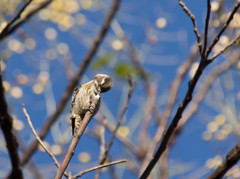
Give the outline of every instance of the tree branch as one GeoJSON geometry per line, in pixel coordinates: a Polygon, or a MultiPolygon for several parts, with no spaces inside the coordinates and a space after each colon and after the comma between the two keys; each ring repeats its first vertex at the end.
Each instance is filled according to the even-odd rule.
{"type": "MultiPolygon", "coordinates": [[[[30,118],[29,114],[28,114],[24,104],[22,106],[24,114],[33,133],[36,139],[46,152],[47,152],[54,162],[54,163],[57,167],[58,169],[60,166],[60,165],[56,158],[55,159],[54,153],[53,155],[44,144],[42,140],[41,140],[33,126],[33,125],[30,118]]],[[[68,175],[65,171],[64,174],[67,178],[68,176],[68,175]]]]}
{"type": "Polygon", "coordinates": [[[225,159],[221,165],[207,178],[210,179],[217,179],[222,178],[229,169],[230,169],[239,161],[240,157],[240,143],[238,143],[227,155],[225,159]]]}
{"type": "MultiPolygon", "coordinates": [[[[147,167],[144,171],[140,177],[140,179],[144,179],[147,178],[154,167],[163,153],[166,149],[170,139],[174,132],[181,118],[184,111],[192,99],[192,95],[198,81],[202,74],[204,70],[212,61],[207,61],[207,57],[208,55],[212,50],[218,40],[231,21],[235,13],[240,5],[240,3],[238,3],[233,10],[228,20],[224,25],[222,29],[215,39],[213,41],[210,46],[207,50],[206,54],[202,54],[199,66],[198,67],[193,78],[188,84],[188,89],[185,96],[183,101],[182,102],[179,106],[175,115],[172,121],[166,131],[162,139],[162,141],[155,154],[151,161],[149,163],[147,167]]],[[[192,20],[194,24],[195,19],[193,15],[192,14],[181,0],[179,0],[179,4],[183,7],[183,9],[188,15],[192,20]]],[[[198,32],[196,28],[196,25],[194,25],[194,33],[198,32]]],[[[200,54],[202,52],[200,47],[202,47],[201,43],[199,46],[199,50],[200,54]]],[[[199,44],[201,36],[200,38],[197,38],[198,44],[199,44]]]]}
{"type": "Polygon", "coordinates": [[[197,38],[198,45],[200,54],[202,53],[202,42],[201,37],[199,33],[197,28],[197,24],[194,16],[184,3],[183,4],[182,0],[179,0],[179,3],[180,5],[188,16],[189,16],[192,21],[193,25],[193,29],[195,34],[197,38]]]}
{"type": "Polygon", "coordinates": [[[205,21],[205,28],[204,35],[204,39],[203,52],[202,50],[201,55],[204,55],[207,47],[208,41],[208,30],[210,17],[211,9],[211,4],[210,0],[207,0],[207,13],[205,21]]]}
{"type": "Polygon", "coordinates": [[[21,16],[25,9],[31,4],[32,0],[27,1],[25,4],[16,15],[12,20],[8,22],[6,26],[0,33],[0,41],[2,40],[13,32],[19,27],[32,17],[35,14],[40,10],[44,8],[51,3],[52,0],[47,0],[44,2],[40,3],[40,5],[32,10],[23,18],[21,18],[21,16]]]}
{"type": "Polygon", "coordinates": [[[228,19],[220,31],[216,36],[214,40],[212,42],[208,48],[205,55],[206,55],[207,58],[208,56],[211,52],[213,48],[219,40],[221,36],[224,32],[232,20],[234,16],[234,15],[237,11],[240,6],[240,2],[238,2],[234,7],[234,9],[232,10],[230,15],[228,19]]]}
{"type": "Polygon", "coordinates": [[[0,112],[0,121],[1,129],[2,129],[6,144],[6,145],[9,155],[11,162],[12,170],[10,175],[9,178],[16,178],[23,179],[22,169],[20,163],[20,161],[18,153],[18,144],[17,139],[13,132],[12,127],[12,119],[10,115],[8,113],[8,108],[4,95],[4,90],[2,82],[1,59],[2,60],[0,57],[0,105],[1,103],[0,112]]]}
{"type": "Polygon", "coordinates": [[[81,172],[78,174],[72,177],[72,179],[74,179],[80,177],[85,174],[92,171],[100,169],[114,165],[127,162],[127,160],[123,160],[125,159],[116,161],[101,165],[91,168],[81,172]]]}
{"type": "Polygon", "coordinates": [[[227,50],[229,48],[239,41],[240,39],[240,34],[238,35],[224,47],[220,50],[218,51],[220,52],[218,52],[208,59],[208,61],[212,61],[227,50]]]}

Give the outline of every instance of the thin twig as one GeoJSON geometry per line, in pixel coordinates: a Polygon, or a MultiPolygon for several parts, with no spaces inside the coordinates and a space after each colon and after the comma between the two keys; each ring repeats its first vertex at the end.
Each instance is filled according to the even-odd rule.
{"type": "MultiPolygon", "coordinates": [[[[60,179],[65,171],[71,159],[74,154],[75,149],[78,143],[86,128],[88,124],[92,118],[93,117],[93,113],[92,111],[87,111],[85,115],[72,140],[67,151],[61,164],[54,178],[55,179],[60,179]]],[[[100,96],[96,96],[92,98],[94,99],[93,100],[92,102],[93,112],[94,110],[96,106],[99,102],[100,98],[100,96]]]]}
{"type": "Polygon", "coordinates": [[[203,52],[202,50],[201,55],[204,55],[207,47],[208,41],[208,30],[210,17],[211,9],[211,4],[210,0],[207,0],[207,13],[205,21],[205,28],[204,35],[204,39],[203,52]]]}
{"type": "Polygon", "coordinates": [[[44,8],[51,3],[52,0],[47,0],[44,2],[40,3],[40,5],[32,10],[23,18],[21,15],[23,12],[29,5],[32,1],[33,0],[29,0],[20,10],[16,15],[7,25],[2,31],[0,34],[0,41],[2,40],[13,32],[19,27],[25,23],[28,20],[35,14],[40,10],[44,8]],[[19,19],[20,18],[22,19],[19,19]]]}
{"type": "Polygon", "coordinates": [[[240,2],[238,2],[234,7],[234,9],[232,10],[230,15],[226,23],[225,23],[220,31],[216,36],[208,48],[206,52],[206,59],[208,56],[211,52],[213,48],[219,40],[221,36],[224,32],[232,20],[234,16],[234,15],[237,11],[240,6],[240,2]]]}
{"type": "Polygon", "coordinates": [[[218,51],[220,52],[218,52],[208,59],[208,61],[212,61],[227,50],[228,48],[232,46],[240,40],[240,34],[238,35],[236,36],[238,37],[236,37],[231,41],[224,47],[220,50],[218,51]]]}
{"type": "Polygon", "coordinates": [[[23,179],[22,169],[20,163],[20,159],[18,153],[18,142],[16,137],[13,132],[12,127],[12,119],[8,112],[8,107],[5,99],[4,92],[4,88],[2,82],[2,74],[1,63],[2,58],[0,58],[0,105],[1,103],[0,112],[0,125],[5,139],[6,145],[9,155],[11,161],[11,165],[12,169],[9,178],[16,178],[23,179]]]}
{"type": "Polygon", "coordinates": [[[209,179],[217,179],[222,178],[229,169],[230,169],[239,161],[240,157],[240,143],[238,143],[227,155],[225,159],[222,163],[208,178],[209,179]]]}
{"type": "MultiPolygon", "coordinates": [[[[125,102],[118,118],[118,121],[116,126],[112,134],[108,144],[106,148],[102,157],[101,158],[101,162],[100,160],[99,164],[103,164],[106,160],[110,149],[113,143],[114,139],[121,124],[122,120],[123,117],[128,107],[129,102],[133,91],[133,82],[131,78],[129,78],[129,89],[126,101],[125,102]]],[[[100,171],[99,169],[96,175],[100,175],[100,171]]]]}
{"type": "Polygon", "coordinates": [[[230,59],[225,62],[217,67],[213,72],[206,77],[203,83],[196,94],[192,102],[189,106],[189,107],[185,112],[183,116],[181,121],[180,121],[178,126],[175,131],[170,143],[168,143],[172,145],[176,139],[175,139],[183,129],[185,125],[189,120],[196,112],[200,104],[204,98],[211,85],[217,80],[215,79],[228,70],[239,60],[239,56],[238,53],[240,52],[237,52],[236,55],[232,55],[230,59]]]}
{"type": "MultiPolygon", "coordinates": [[[[32,131],[32,132],[34,135],[36,139],[43,148],[48,154],[52,159],[54,163],[57,167],[58,169],[60,166],[60,164],[59,163],[55,157],[53,153],[52,154],[50,150],[48,150],[48,149],[44,144],[44,143],[40,138],[37,133],[36,130],[35,130],[30,118],[29,114],[27,112],[26,108],[24,104],[22,104],[22,108],[25,116],[32,131]]],[[[64,175],[67,177],[68,177],[68,175],[65,171],[64,175]]]]}
{"type": "Polygon", "coordinates": [[[81,172],[76,175],[75,175],[71,178],[74,179],[80,177],[85,174],[92,171],[100,169],[114,165],[127,162],[127,160],[123,160],[125,159],[121,160],[120,160],[105,164],[94,167],[81,172]]]}
{"type": "Polygon", "coordinates": [[[185,4],[185,3],[182,2],[182,0],[179,0],[179,3],[180,5],[188,16],[189,16],[192,21],[193,25],[193,29],[197,39],[199,50],[200,54],[202,51],[202,42],[201,37],[198,31],[197,24],[194,16],[191,12],[187,7],[185,4]]]}
{"type": "MultiPolygon", "coordinates": [[[[55,111],[50,117],[44,125],[39,134],[39,136],[42,140],[46,136],[50,128],[54,123],[57,119],[60,114],[63,110],[74,89],[78,82],[81,78],[84,72],[90,63],[97,51],[109,28],[110,24],[116,13],[120,3],[120,0],[114,0],[113,4],[107,16],[101,29],[99,33],[95,38],[93,43],[90,49],[83,60],[76,73],[70,82],[69,82],[67,87],[61,98],[60,102],[59,102],[55,111]]],[[[37,148],[38,143],[35,139],[35,141],[33,141],[29,148],[24,154],[21,160],[22,165],[25,165],[27,162],[31,157],[36,150],[37,148]]]]}
{"type": "Polygon", "coordinates": [[[17,13],[7,24],[2,30],[0,33],[0,39],[1,37],[1,36],[7,32],[12,24],[16,22],[21,16],[21,15],[23,12],[29,5],[32,1],[33,0],[28,0],[30,1],[27,1],[19,11],[18,13],[17,11],[17,13]]]}

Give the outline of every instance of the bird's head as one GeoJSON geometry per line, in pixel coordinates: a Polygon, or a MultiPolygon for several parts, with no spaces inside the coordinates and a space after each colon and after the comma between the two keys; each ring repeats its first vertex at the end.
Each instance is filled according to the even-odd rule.
{"type": "Polygon", "coordinates": [[[100,89],[100,92],[103,93],[108,91],[112,88],[113,84],[113,82],[111,78],[112,77],[107,76],[109,75],[101,74],[97,74],[94,78],[94,82],[98,89],[100,89]]]}

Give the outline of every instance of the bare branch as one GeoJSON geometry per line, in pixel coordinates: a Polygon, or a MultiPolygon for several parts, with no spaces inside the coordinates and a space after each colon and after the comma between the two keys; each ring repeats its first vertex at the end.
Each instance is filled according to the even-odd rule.
{"type": "Polygon", "coordinates": [[[211,4],[210,0],[207,0],[207,13],[205,23],[204,39],[203,52],[202,50],[201,55],[204,55],[207,47],[208,41],[208,31],[210,16],[211,8],[211,4]]]}
{"type": "Polygon", "coordinates": [[[72,179],[74,179],[80,177],[85,174],[92,171],[100,169],[114,165],[127,162],[127,160],[123,160],[125,159],[121,160],[120,160],[105,164],[94,167],[81,172],[78,174],[72,177],[72,179]]]}
{"type": "Polygon", "coordinates": [[[239,161],[240,157],[240,143],[238,143],[227,155],[225,159],[221,165],[207,178],[210,179],[217,179],[222,178],[229,169],[230,169],[239,161]]]}
{"type": "Polygon", "coordinates": [[[189,16],[192,21],[193,25],[193,29],[195,33],[197,40],[200,54],[201,52],[202,54],[202,42],[201,37],[199,33],[197,28],[197,24],[194,16],[184,3],[183,4],[182,0],[179,0],[179,3],[180,5],[188,16],[189,16]]]}
{"type": "Polygon", "coordinates": [[[221,36],[224,32],[232,20],[234,16],[234,15],[237,11],[240,6],[240,2],[238,2],[234,7],[234,9],[232,10],[230,15],[227,21],[224,25],[220,31],[216,36],[214,40],[212,42],[208,48],[206,52],[206,57],[208,57],[208,56],[211,52],[213,48],[219,40],[221,36]]]}
{"type": "Polygon", "coordinates": [[[5,98],[4,94],[4,90],[2,82],[1,59],[2,60],[0,57],[0,105],[1,103],[0,112],[0,125],[5,139],[6,145],[9,155],[11,162],[12,170],[10,175],[9,178],[17,178],[22,179],[23,177],[22,170],[18,153],[18,142],[16,137],[13,132],[12,127],[12,119],[10,115],[8,113],[8,107],[5,98]]]}
{"type": "MultiPolygon", "coordinates": [[[[238,3],[235,7],[230,16],[227,22],[223,27],[219,34],[217,36],[213,41],[210,46],[207,50],[206,55],[202,54],[199,66],[198,67],[192,80],[190,81],[189,82],[187,91],[183,101],[182,102],[179,106],[175,115],[172,121],[166,131],[162,139],[162,141],[156,152],[146,168],[140,178],[143,179],[147,178],[154,167],[163,153],[166,149],[170,139],[174,132],[181,118],[184,111],[192,99],[192,95],[198,81],[202,74],[204,70],[210,63],[211,62],[206,60],[208,55],[212,50],[212,49],[228,25],[231,21],[235,13],[240,5],[240,3],[238,3]]],[[[191,18],[194,24],[195,20],[194,17],[181,0],[179,0],[179,4],[183,7],[183,9],[191,18]]],[[[196,30],[196,25],[194,25],[195,32],[196,30]]],[[[199,38],[197,38],[198,42],[199,45],[199,38]]]]}
{"type": "Polygon", "coordinates": [[[208,59],[209,62],[213,61],[213,60],[223,53],[230,47],[232,46],[240,40],[240,34],[236,37],[224,47],[218,52],[208,59]]]}
{"type": "MultiPolygon", "coordinates": [[[[74,89],[74,88],[80,79],[86,68],[87,68],[91,61],[93,57],[96,53],[109,28],[110,24],[116,13],[120,3],[120,0],[114,0],[114,1],[110,10],[99,33],[95,38],[93,43],[89,51],[86,55],[73,78],[72,79],[68,84],[68,85],[55,111],[50,117],[44,125],[39,134],[39,136],[42,140],[45,137],[48,132],[50,128],[57,119],[57,118],[60,114],[64,108],[74,89]]],[[[24,155],[21,160],[21,164],[24,165],[26,164],[36,150],[38,144],[39,143],[35,140],[30,146],[28,150],[24,153],[24,155]]]]}
{"type": "Polygon", "coordinates": [[[6,28],[3,28],[0,34],[0,38],[2,35],[3,34],[7,33],[5,32],[9,30],[10,26],[18,20],[21,16],[21,15],[23,12],[29,5],[32,1],[33,0],[28,0],[30,1],[27,1],[24,5],[19,11],[12,19],[12,20],[9,21],[5,27],[6,28]]]}
{"type": "Polygon", "coordinates": [[[204,98],[207,92],[211,86],[216,80],[217,77],[231,68],[239,59],[239,56],[237,51],[236,55],[232,55],[230,59],[225,62],[217,67],[211,74],[206,77],[206,79],[201,86],[195,96],[192,102],[189,107],[185,112],[183,116],[181,121],[180,121],[178,126],[175,131],[170,143],[172,146],[173,142],[177,139],[175,139],[183,129],[185,125],[193,115],[194,115],[198,108],[201,102],[204,98]]]}
{"type": "MultiPolygon", "coordinates": [[[[25,116],[32,131],[32,132],[34,135],[36,139],[43,148],[48,154],[52,159],[54,163],[57,167],[58,169],[60,166],[60,165],[56,158],[55,159],[54,153],[53,155],[49,149],[48,151],[48,149],[44,144],[43,142],[38,135],[31,121],[29,114],[27,112],[26,108],[24,104],[22,104],[22,108],[25,116]]],[[[64,175],[67,177],[68,177],[68,175],[65,171],[64,175]]]]}
{"type": "Polygon", "coordinates": [[[25,4],[16,15],[6,26],[1,32],[0,35],[0,41],[2,40],[13,32],[19,27],[32,17],[35,14],[40,10],[44,8],[51,3],[52,0],[47,0],[43,2],[40,3],[39,6],[30,11],[23,19],[21,16],[21,15],[27,7],[31,4],[32,0],[27,1],[25,4]]]}
{"type": "MultiPolygon", "coordinates": [[[[92,118],[93,116],[93,112],[88,110],[84,117],[73,138],[66,153],[64,158],[56,174],[55,179],[60,179],[65,171],[71,159],[74,154],[75,149],[78,143],[86,128],[88,124],[92,118]]],[[[96,106],[99,102],[100,98],[100,96],[96,96],[94,97],[93,98],[92,104],[93,110],[94,110],[96,106]]]]}

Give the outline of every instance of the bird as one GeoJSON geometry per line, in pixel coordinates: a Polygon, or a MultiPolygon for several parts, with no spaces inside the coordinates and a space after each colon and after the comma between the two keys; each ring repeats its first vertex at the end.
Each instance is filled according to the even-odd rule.
{"type": "Polygon", "coordinates": [[[100,106],[101,98],[100,94],[108,91],[112,88],[113,84],[113,81],[111,77],[107,75],[103,74],[98,74],[94,77],[95,78],[87,83],[86,83],[75,88],[73,93],[72,98],[70,113],[70,119],[72,135],[74,136],[74,129],[76,132],[87,111],[91,112],[93,116],[98,112],[100,106]],[[94,96],[95,97],[99,99],[95,107],[94,109],[92,104],[94,96]]]}

